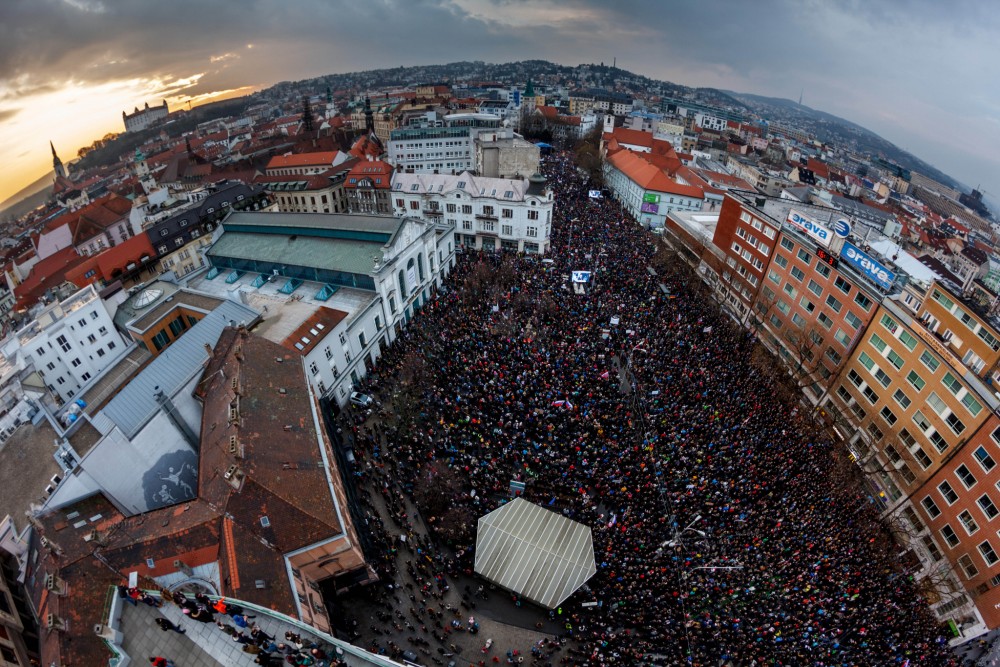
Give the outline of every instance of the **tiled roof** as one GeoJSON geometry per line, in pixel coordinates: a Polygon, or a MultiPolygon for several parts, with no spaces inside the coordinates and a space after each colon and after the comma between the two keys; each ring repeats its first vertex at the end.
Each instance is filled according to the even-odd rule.
{"type": "Polygon", "coordinates": [[[644,189],[665,193],[700,199],[704,199],[704,193],[701,188],[694,186],[681,184],[671,178],[659,167],[644,159],[643,155],[626,150],[622,150],[607,156],[608,162],[644,189]]]}
{"type": "Polygon", "coordinates": [[[343,311],[321,306],[281,343],[284,348],[303,355],[308,354],[317,344],[333,331],[335,327],[350,314],[343,311]]]}
{"type": "Polygon", "coordinates": [[[274,169],[296,167],[327,166],[331,166],[336,155],[336,151],[328,152],[317,152],[275,156],[268,162],[266,169],[274,169]]]}
{"type": "Polygon", "coordinates": [[[27,278],[14,288],[17,308],[27,307],[37,302],[48,289],[56,287],[66,281],[66,274],[78,264],[83,262],[85,258],[77,254],[73,246],[61,250],[35,264],[32,268],[27,278]]]}
{"type": "Polygon", "coordinates": [[[348,173],[345,188],[350,189],[356,189],[359,181],[365,178],[371,178],[374,189],[390,189],[391,185],[391,179],[394,169],[389,163],[381,160],[364,160],[358,162],[348,173]],[[376,183],[374,180],[380,178],[382,182],[376,183]],[[358,180],[352,183],[352,179],[358,180]]]}

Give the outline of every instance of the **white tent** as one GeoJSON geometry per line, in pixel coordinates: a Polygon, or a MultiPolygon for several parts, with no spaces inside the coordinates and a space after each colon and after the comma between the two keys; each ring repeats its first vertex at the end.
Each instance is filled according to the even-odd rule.
{"type": "Polygon", "coordinates": [[[519,498],[478,519],[475,571],[499,586],[550,609],[556,608],[597,572],[596,568],[591,528],[519,498]]]}

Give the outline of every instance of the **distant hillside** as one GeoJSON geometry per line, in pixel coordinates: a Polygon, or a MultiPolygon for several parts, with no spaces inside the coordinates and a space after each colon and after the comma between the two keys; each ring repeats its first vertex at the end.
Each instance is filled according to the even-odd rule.
{"type": "Polygon", "coordinates": [[[822,141],[844,146],[850,146],[859,151],[871,155],[877,155],[893,161],[904,167],[921,173],[952,187],[968,191],[967,187],[929,164],[862,126],[834,115],[799,104],[793,100],[726,91],[722,91],[731,97],[746,104],[753,112],[771,121],[780,121],[811,132],[822,141]]]}
{"type": "Polygon", "coordinates": [[[4,201],[0,203],[0,219],[6,219],[10,217],[18,218],[22,215],[45,203],[52,194],[52,189],[54,174],[50,171],[38,179],[4,201]]]}

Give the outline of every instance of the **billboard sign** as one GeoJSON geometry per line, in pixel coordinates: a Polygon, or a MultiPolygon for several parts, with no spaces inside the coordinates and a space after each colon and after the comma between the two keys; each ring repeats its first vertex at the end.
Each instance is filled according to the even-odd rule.
{"type": "Polygon", "coordinates": [[[659,205],[654,203],[645,203],[645,202],[641,204],[641,212],[644,213],[658,214],[659,205]]]}
{"type": "Polygon", "coordinates": [[[601,199],[603,198],[601,190],[589,190],[588,193],[589,198],[594,199],[601,199]]]}
{"type": "Polygon", "coordinates": [[[577,283],[585,283],[589,282],[591,275],[591,271],[572,271],[572,282],[577,283]]]}
{"type": "Polygon", "coordinates": [[[643,202],[646,203],[658,204],[660,201],[660,195],[648,193],[644,193],[643,198],[643,202]]]}
{"type": "Polygon", "coordinates": [[[895,276],[896,275],[870,256],[849,242],[845,242],[841,252],[841,257],[849,263],[866,277],[884,289],[889,290],[892,286],[895,276]]]}
{"type": "Polygon", "coordinates": [[[813,220],[793,209],[791,209],[787,218],[787,222],[807,235],[815,240],[823,246],[828,247],[832,239],[833,233],[829,228],[813,220]]]}

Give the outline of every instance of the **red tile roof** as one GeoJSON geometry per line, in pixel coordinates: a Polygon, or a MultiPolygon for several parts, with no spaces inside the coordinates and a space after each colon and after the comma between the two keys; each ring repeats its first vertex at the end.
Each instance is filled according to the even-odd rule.
{"type": "Polygon", "coordinates": [[[371,179],[374,189],[391,189],[391,180],[394,169],[389,163],[381,160],[361,160],[349,171],[345,185],[345,189],[356,189],[359,181],[367,178],[371,179]],[[382,182],[375,182],[380,178],[382,182]]]}
{"type": "Polygon", "coordinates": [[[281,345],[294,353],[306,355],[322,340],[333,331],[336,326],[348,316],[347,312],[322,306],[318,308],[315,312],[284,340],[281,345]]]}
{"type": "Polygon", "coordinates": [[[275,156],[268,162],[266,169],[274,169],[296,167],[327,166],[331,166],[336,156],[336,151],[330,151],[328,152],[317,152],[275,156]]]}
{"type": "Polygon", "coordinates": [[[679,183],[667,175],[662,169],[644,158],[648,154],[641,154],[626,150],[621,150],[613,154],[609,154],[607,160],[616,168],[641,187],[647,190],[701,199],[705,197],[702,189],[698,187],[679,183]]]}
{"type": "Polygon", "coordinates": [[[73,247],[67,247],[40,261],[33,266],[27,278],[14,288],[14,294],[16,301],[16,309],[26,308],[37,302],[47,290],[58,286],[65,282],[67,272],[87,259],[79,255],[73,247]]]}

